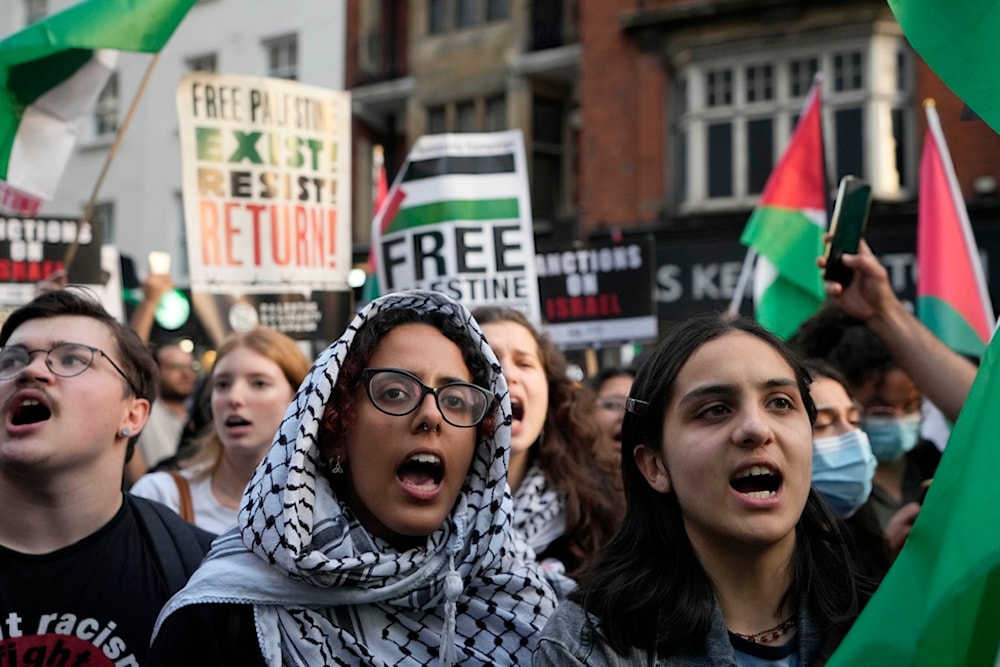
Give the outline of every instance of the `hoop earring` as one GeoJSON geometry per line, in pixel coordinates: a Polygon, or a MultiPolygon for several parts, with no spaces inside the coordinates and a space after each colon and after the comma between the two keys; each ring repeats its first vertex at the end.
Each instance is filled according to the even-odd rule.
{"type": "Polygon", "coordinates": [[[337,454],[335,461],[329,463],[330,472],[333,474],[341,474],[345,471],[341,465],[341,456],[337,454]]]}

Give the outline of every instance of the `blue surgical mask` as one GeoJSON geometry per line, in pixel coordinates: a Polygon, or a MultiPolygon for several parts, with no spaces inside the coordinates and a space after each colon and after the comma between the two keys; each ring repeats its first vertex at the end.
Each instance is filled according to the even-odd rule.
{"type": "Polygon", "coordinates": [[[913,413],[898,417],[889,417],[875,416],[863,418],[862,427],[868,435],[872,450],[879,462],[888,462],[897,461],[916,446],[920,437],[921,413],[913,413]]]}
{"type": "Polygon", "coordinates": [[[813,440],[813,457],[812,486],[840,518],[849,518],[867,501],[872,489],[872,481],[877,462],[865,432],[860,429],[855,429],[844,434],[813,440]]]}

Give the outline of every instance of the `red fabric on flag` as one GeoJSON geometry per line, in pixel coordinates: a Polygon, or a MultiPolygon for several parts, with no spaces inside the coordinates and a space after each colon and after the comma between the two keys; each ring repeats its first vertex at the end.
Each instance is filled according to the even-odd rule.
{"type": "MultiPolygon", "coordinates": [[[[992,335],[994,318],[970,222],[936,112],[931,104],[927,106],[928,128],[920,164],[917,255],[919,268],[917,288],[918,312],[926,325],[953,348],[959,347],[949,340],[939,317],[925,317],[921,307],[924,301],[935,299],[946,304],[973,330],[984,348],[992,335]]],[[[960,353],[972,353],[976,351],[959,349],[960,353]]]]}

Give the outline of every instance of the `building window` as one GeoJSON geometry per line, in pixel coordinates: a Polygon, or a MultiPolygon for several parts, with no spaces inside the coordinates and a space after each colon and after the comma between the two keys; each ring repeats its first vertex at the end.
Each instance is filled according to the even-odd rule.
{"type": "Polygon", "coordinates": [[[833,89],[838,92],[862,89],[864,85],[863,68],[863,57],[861,51],[853,51],[845,53],[838,53],[833,56],[833,76],[834,80],[833,89]]]}
{"type": "Polygon", "coordinates": [[[292,35],[266,41],[264,44],[267,56],[267,76],[292,80],[297,80],[298,76],[297,72],[298,52],[296,35],[292,35]]]}
{"type": "Polygon", "coordinates": [[[429,34],[437,34],[446,32],[448,28],[447,13],[447,0],[428,0],[427,29],[429,34]]]}
{"type": "Polygon", "coordinates": [[[103,201],[95,203],[92,210],[91,219],[92,227],[96,230],[100,230],[104,243],[114,244],[117,241],[116,237],[115,218],[114,219],[115,206],[113,201],[103,201]]]}
{"type": "Polygon", "coordinates": [[[485,109],[485,123],[484,130],[488,132],[508,130],[506,97],[502,95],[486,98],[485,109]]]}
{"type": "Polygon", "coordinates": [[[814,77],[819,67],[818,59],[814,57],[806,57],[808,58],[794,59],[789,62],[789,81],[790,83],[789,94],[791,98],[796,99],[805,97],[812,83],[814,77]]]}
{"type": "Polygon", "coordinates": [[[732,103],[733,97],[732,93],[733,79],[733,71],[729,68],[709,71],[706,77],[706,106],[711,108],[724,107],[729,107],[732,103]]]}
{"type": "Polygon", "coordinates": [[[749,104],[774,100],[773,75],[773,66],[769,64],[747,67],[745,72],[746,82],[746,101],[749,104]]]}
{"type": "Polygon", "coordinates": [[[120,100],[119,89],[119,77],[117,72],[111,75],[98,98],[94,113],[94,139],[102,139],[114,136],[118,129],[119,123],[120,100]]]}
{"type": "Polygon", "coordinates": [[[480,0],[454,0],[455,4],[455,26],[460,29],[473,26],[480,22],[479,9],[480,11],[480,0]]]}
{"type": "Polygon", "coordinates": [[[509,0],[427,0],[427,34],[441,34],[453,30],[460,30],[476,26],[488,22],[506,20],[510,18],[510,11],[509,0]]]}
{"type": "Polygon", "coordinates": [[[213,53],[209,53],[193,57],[187,59],[186,64],[190,71],[213,72],[217,72],[217,54],[213,53]]]}
{"type": "Polygon", "coordinates": [[[47,0],[24,0],[25,14],[25,26],[30,25],[44,18],[48,15],[48,4],[47,0]]]}
{"type": "Polygon", "coordinates": [[[427,108],[427,134],[439,134],[447,131],[446,107],[443,105],[438,105],[427,108]]]}
{"type": "Polygon", "coordinates": [[[462,132],[499,131],[508,129],[506,99],[504,93],[484,98],[465,99],[427,107],[427,134],[434,134],[448,132],[462,132]]]}
{"type": "Polygon", "coordinates": [[[509,0],[487,0],[486,15],[486,21],[492,21],[505,20],[510,17],[510,13],[509,0]]]}
{"type": "Polygon", "coordinates": [[[562,101],[535,95],[532,105],[532,146],[530,187],[533,217],[537,220],[554,221],[559,214],[564,190],[564,153],[563,144],[565,111],[562,101]]]}
{"type": "Polygon", "coordinates": [[[706,50],[703,58],[692,58],[676,69],[672,93],[671,118],[674,150],[671,164],[674,198],[682,210],[697,210],[754,205],[775,164],[786,147],[815,73],[823,72],[823,126],[830,188],[846,173],[868,179],[877,198],[899,199],[912,195],[917,122],[913,119],[913,59],[903,38],[862,37],[829,45],[801,44],[799,52],[787,47],[769,53],[756,50],[752,62],[741,56],[718,56],[706,50]],[[868,72],[890,72],[895,76],[871,77],[868,72]]]}
{"type": "Polygon", "coordinates": [[[456,103],[455,108],[455,131],[460,132],[474,132],[479,129],[476,119],[476,113],[475,102],[471,100],[456,103]]]}

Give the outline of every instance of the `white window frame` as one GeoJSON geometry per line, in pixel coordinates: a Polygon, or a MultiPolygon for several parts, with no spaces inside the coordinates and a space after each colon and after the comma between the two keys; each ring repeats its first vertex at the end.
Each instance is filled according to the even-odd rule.
{"type": "Polygon", "coordinates": [[[914,103],[913,57],[902,35],[870,34],[860,37],[804,42],[800,46],[762,50],[758,42],[752,50],[735,48],[721,56],[707,53],[704,59],[693,58],[673,74],[676,80],[686,86],[687,107],[674,110],[671,136],[686,134],[686,164],[673,164],[672,169],[685,169],[686,193],[674,192],[673,197],[681,213],[752,207],[758,202],[759,193],[749,193],[747,161],[748,121],[764,118],[773,118],[772,160],[777,161],[786,147],[796,118],[802,111],[806,91],[799,97],[792,97],[790,91],[790,62],[815,57],[824,76],[822,92],[824,136],[830,188],[834,188],[836,145],[834,118],[837,109],[860,108],[862,113],[862,140],[864,148],[864,177],[872,184],[873,192],[880,199],[899,200],[911,196],[915,190],[916,150],[914,103]],[[708,193],[708,126],[718,121],[730,121],[732,125],[732,196],[709,198],[708,193]],[[860,90],[834,91],[833,60],[836,53],[862,53],[863,82],[860,90]],[[773,66],[774,101],[746,103],[746,69],[765,65],[773,66]],[[707,106],[706,86],[708,73],[730,68],[733,73],[733,101],[731,106],[707,106]],[[905,163],[900,167],[908,176],[906,187],[901,187],[897,174],[892,119],[893,109],[903,110],[905,163]],[[907,71],[899,74],[897,65],[901,51],[907,71]]]}
{"type": "Polygon", "coordinates": [[[48,16],[48,0],[24,0],[24,8],[25,16],[24,25],[28,26],[48,16]]]}
{"type": "Polygon", "coordinates": [[[268,77],[298,80],[299,47],[297,34],[291,34],[263,41],[266,58],[266,69],[268,77]]]}
{"type": "Polygon", "coordinates": [[[187,58],[185,64],[189,71],[218,72],[218,54],[215,52],[208,52],[187,58]]]}
{"type": "Polygon", "coordinates": [[[96,225],[100,223],[103,243],[108,244],[115,244],[117,241],[117,233],[115,215],[115,201],[111,199],[105,199],[95,203],[90,216],[92,224],[96,225]]]}
{"type": "Polygon", "coordinates": [[[100,143],[114,138],[120,126],[121,119],[120,115],[121,109],[121,83],[119,73],[113,72],[99,95],[93,113],[92,136],[94,143],[100,143]]]}

